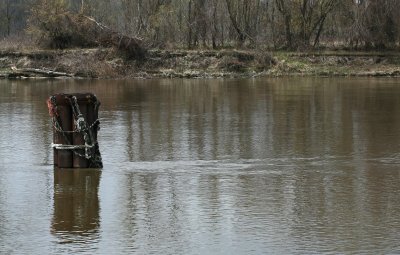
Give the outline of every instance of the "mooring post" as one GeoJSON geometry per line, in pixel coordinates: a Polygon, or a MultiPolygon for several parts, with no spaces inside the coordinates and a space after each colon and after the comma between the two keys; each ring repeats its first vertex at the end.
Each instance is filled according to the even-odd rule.
{"type": "MultiPolygon", "coordinates": [[[[67,101],[68,99],[66,95],[57,95],[56,100],[58,104],[59,128],[57,140],[57,144],[70,144],[72,136],[72,127],[73,121],[71,108],[68,106],[67,101]]],[[[70,150],[59,150],[57,154],[58,154],[57,166],[60,168],[72,168],[73,166],[72,162],[73,156],[73,152],[70,150]]]]}
{"type": "Polygon", "coordinates": [[[97,140],[97,133],[99,129],[98,110],[100,104],[96,96],[90,93],[83,94],[59,94],[51,96],[47,101],[50,116],[52,117],[53,131],[54,165],[60,168],[102,168],[102,161],[97,140]]]}

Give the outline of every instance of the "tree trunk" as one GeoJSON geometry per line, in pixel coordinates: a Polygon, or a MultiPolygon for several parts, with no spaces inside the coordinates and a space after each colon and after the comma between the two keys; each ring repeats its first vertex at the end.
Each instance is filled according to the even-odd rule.
{"type": "Polygon", "coordinates": [[[232,12],[231,4],[230,6],[229,0],[226,0],[227,7],[229,16],[232,24],[234,28],[238,35],[238,40],[239,46],[242,46],[243,44],[246,39],[246,34],[240,29],[239,25],[236,20],[232,12]]]}
{"type": "Polygon", "coordinates": [[[193,34],[192,27],[192,16],[191,18],[192,10],[192,0],[189,0],[188,7],[188,37],[187,41],[188,45],[188,49],[192,49],[192,32],[193,34]]]}
{"type": "Polygon", "coordinates": [[[11,20],[10,5],[10,0],[7,0],[6,5],[6,12],[7,28],[7,36],[10,36],[11,32],[11,20]]]}
{"type": "Polygon", "coordinates": [[[326,18],[326,16],[324,17],[323,18],[320,23],[318,29],[314,42],[313,47],[315,48],[319,42],[320,37],[323,30],[324,23],[326,18]]]}
{"type": "Polygon", "coordinates": [[[292,40],[291,23],[291,16],[287,14],[286,16],[285,14],[285,30],[286,34],[287,48],[292,48],[293,44],[292,40]]]}
{"type": "Polygon", "coordinates": [[[292,40],[291,21],[291,13],[286,4],[284,0],[277,0],[275,1],[278,11],[283,15],[284,21],[285,30],[286,42],[286,47],[288,48],[292,48],[293,44],[292,40]]]}
{"type": "Polygon", "coordinates": [[[211,38],[212,36],[212,48],[215,49],[217,48],[216,38],[218,33],[217,20],[217,2],[214,2],[213,11],[213,28],[211,38]]]}

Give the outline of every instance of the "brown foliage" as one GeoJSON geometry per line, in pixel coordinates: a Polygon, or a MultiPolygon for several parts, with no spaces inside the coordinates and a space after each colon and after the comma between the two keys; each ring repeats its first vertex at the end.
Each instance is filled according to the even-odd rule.
{"type": "MultiPolygon", "coordinates": [[[[32,15],[30,19],[30,23],[29,32],[35,36],[40,44],[51,48],[62,49],[76,47],[93,47],[97,46],[110,47],[115,47],[120,51],[128,58],[142,59],[145,57],[146,51],[142,45],[141,40],[133,37],[129,37],[113,30],[91,18],[82,14],[78,14],[72,13],[61,7],[53,12],[45,12],[41,9],[46,7],[42,4],[32,10],[32,15]]],[[[44,0],[43,3],[48,2],[44,0]]]]}

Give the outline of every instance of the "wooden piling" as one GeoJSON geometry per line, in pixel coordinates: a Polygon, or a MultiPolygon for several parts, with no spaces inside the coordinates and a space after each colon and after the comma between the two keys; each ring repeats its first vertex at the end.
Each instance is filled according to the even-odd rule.
{"type": "Polygon", "coordinates": [[[54,134],[53,135],[54,161],[54,165],[60,168],[102,168],[101,157],[97,141],[97,134],[99,122],[98,117],[98,109],[99,103],[95,95],[88,93],[77,93],[75,94],[58,94],[50,97],[47,103],[49,108],[49,112],[52,118],[54,134]]]}
{"type": "MultiPolygon", "coordinates": [[[[65,145],[69,144],[72,139],[72,133],[73,123],[72,112],[71,108],[68,103],[68,97],[65,95],[59,95],[57,97],[58,107],[58,111],[60,122],[60,128],[65,132],[58,132],[58,137],[57,144],[65,144],[65,145]]],[[[70,150],[59,150],[58,155],[57,166],[60,168],[73,168],[73,152],[70,150]]]]}
{"type": "MultiPolygon", "coordinates": [[[[58,167],[58,150],[55,148],[53,148],[53,158],[54,166],[58,167]]],[[[58,143],[59,139],[58,138],[58,131],[57,133],[54,126],[53,129],[53,139],[54,143],[58,143]]]]}

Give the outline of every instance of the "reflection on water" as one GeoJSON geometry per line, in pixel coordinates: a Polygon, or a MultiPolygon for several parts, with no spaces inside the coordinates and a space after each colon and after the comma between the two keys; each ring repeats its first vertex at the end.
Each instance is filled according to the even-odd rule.
{"type": "Polygon", "coordinates": [[[54,169],[54,212],[52,224],[52,232],[59,238],[60,242],[77,241],[76,237],[69,238],[73,235],[83,236],[82,240],[86,242],[91,239],[94,240],[98,238],[99,224],[99,210],[98,187],[99,187],[101,171],[92,169],[76,169],[72,170],[64,169],[54,169]]]}
{"type": "Polygon", "coordinates": [[[400,195],[400,99],[399,79],[324,79],[293,78],[287,79],[213,80],[87,81],[0,81],[0,254],[130,254],[324,254],[400,254],[400,195]],[[61,92],[89,92],[95,93],[102,102],[99,141],[104,163],[104,170],[54,170],[52,164],[52,130],[45,103],[49,95],[61,92]]]}

